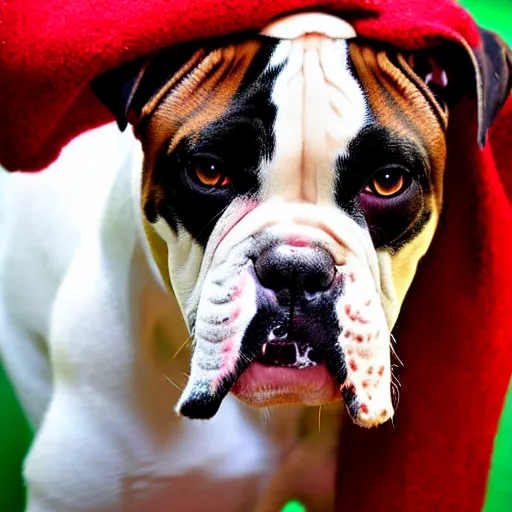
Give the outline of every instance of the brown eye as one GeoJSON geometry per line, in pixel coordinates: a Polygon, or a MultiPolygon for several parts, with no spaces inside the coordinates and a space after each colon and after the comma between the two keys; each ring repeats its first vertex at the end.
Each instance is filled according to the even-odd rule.
{"type": "Polygon", "coordinates": [[[228,177],[224,174],[221,163],[214,160],[201,159],[194,161],[191,165],[193,173],[198,181],[202,184],[208,187],[221,187],[229,185],[231,182],[228,177]]]}
{"type": "Polygon", "coordinates": [[[408,185],[408,176],[406,171],[396,167],[389,167],[379,171],[372,177],[364,191],[372,193],[379,197],[386,198],[392,197],[397,195],[406,189],[408,185]]]}

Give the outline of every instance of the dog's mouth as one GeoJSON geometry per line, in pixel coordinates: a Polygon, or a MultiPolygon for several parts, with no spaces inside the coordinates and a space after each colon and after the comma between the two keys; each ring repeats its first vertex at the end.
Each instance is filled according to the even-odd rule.
{"type": "Polygon", "coordinates": [[[262,345],[256,358],[256,362],[266,366],[301,369],[312,367],[321,364],[324,360],[324,356],[320,348],[306,341],[302,341],[290,339],[282,325],[272,330],[266,342],[262,345]]]}
{"type": "Polygon", "coordinates": [[[364,262],[333,268],[333,259],[317,248],[307,248],[301,253],[297,247],[278,247],[273,253],[263,252],[255,265],[250,258],[245,259],[235,274],[219,265],[211,276],[208,288],[204,289],[196,319],[195,346],[189,380],[177,406],[178,411],[189,418],[208,419],[215,415],[226,395],[230,392],[243,402],[252,406],[263,407],[278,405],[320,405],[343,400],[352,419],[359,424],[369,426],[381,423],[392,415],[390,391],[389,339],[386,322],[372,276],[364,262]]]}
{"type": "Polygon", "coordinates": [[[342,351],[336,350],[339,333],[338,329],[333,330],[327,321],[321,322],[311,315],[298,315],[295,322],[287,319],[286,323],[272,329],[263,343],[259,343],[256,350],[252,349],[249,357],[251,361],[237,377],[231,390],[233,394],[243,402],[253,406],[270,406],[283,404],[321,405],[336,400],[341,400],[340,389],[346,377],[342,351]]]}
{"type": "MultiPolygon", "coordinates": [[[[334,401],[341,401],[341,384],[345,375],[336,375],[333,367],[330,363],[327,353],[318,346],[308,342],[277,339],[269,339],[261,347],[255,358],[237,378],[234,383],[231,391],[238,399],[247,404],[259,407],[285,404],[320,405],[334,401]]],[[[341,370],[344,366],[340,354],[337,366],[341,370]]]]}
{"type": "Polygon", "coordinates": [[[301,369],[319,365],[324,359],[322,354],[318,348],[312,347],[311,344],[291,341],[268,341],[263,345],[260,353],[256,361],[264,365],[270,366],[301,369]]]}

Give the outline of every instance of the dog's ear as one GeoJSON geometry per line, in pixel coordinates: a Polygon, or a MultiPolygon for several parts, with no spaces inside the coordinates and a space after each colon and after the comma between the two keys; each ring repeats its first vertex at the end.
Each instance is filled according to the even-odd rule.
{"type": "MultiPolygon", "coordinates": [[[[449,111],[465,96],[469,95],[477,99],[478,143],[481,148],[485,145],[488,131],[497,114],[509,95],[512,87],[512,52],[501,38],[495,34],[484,29],[480,29],[481,39],[479,47],[473,48],[466,44],[452,44],[432,49],[416,51],[404,56],[407,63],[422,82],[423,86],[427,86],[440,107],[449,111]]],[[[402,63],[403,71],[407,71],[402,63]]]]}
{"type": "Polygon", "coordinates": [[[481,147],[485,145],[489,128],[512,90],[512,51],[502,39],[494,33],[484,29],[480,29],[481,41],[480,45],[470,53],[475,68],[478,111],[478,142],[481,147]]]}
{"type": "Polygon", "coordinates": [[[143,108],[182,67],[203,47],[205,43],[187,43],[161,50],[154,54],[134,61],[115,69],[110,70],[91,81],[91,88],[100,100],[113,114],[121,130],[125,129],[128,123],[135,124],[143,108]]]}
{"type": "Polygon", "coordinates": [[[114,116],[120,129],[124,131],[128,123],[128,112],[136,87],[138,81],[146,63],[146,59],[140,59],[117,68],[110,70],[96,78],[91,83],[91,87],[93,91],[100,100],[114,116]]]}

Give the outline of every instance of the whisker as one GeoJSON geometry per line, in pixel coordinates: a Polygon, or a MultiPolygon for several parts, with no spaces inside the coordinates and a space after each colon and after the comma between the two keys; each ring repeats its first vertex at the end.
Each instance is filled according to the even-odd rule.
{"type": "Polygon", "coordinates": [[[184,389],[177,384],[169,377],[166,374],[165,377],[174,387],[180,391],[184,391],[182,390],[184,389]]]}
{"type": "MultiPolygon", "coordinates": [[[[400,367],[404,367],[404,364],[398,356],[395,349],[394,345],[397,345],[397,341],[394,335],[390,332],[390,346],[393,359],[397,362],[393,362],[390,367],[391,371],[390,379],[391,389],[391,396],[393,408],[396,410],[400,402],[400,389],[401,385],[397,376],[395,373],[400,367]]],[[[394,428],[394,422],[393,425],[394,428]]]]}
{"type": "Polygon", "coordinates": [[[173,354],[173,359],[175,359],[181,350],[193,339],[193,335],[190,335],[185,341],[178,349],[174,355],[173,354]]]}
{"type": "Polygon", "coordinates": [[[395,344],[396,346],[397,342],[395,336],[391,333],[390,332],[390,337],[392,342],[390,345],[391,350],[393,355],[403,368],[404,366],[404,365],[400,358],[398,356],[393,345],[395,344]]]}
{"type": "Polygon", "coordinates": [[[391,395],[393,408],[396,410],[398,407],[400,400],[400,396],[399,389],[396,383],[392,382],[391,385],[391,395]]]}
{"type": "Polygon", "coordinates": [[[392,380],[396,385],[400,387],[401,385],[399,380],[397,376],[392,372],[391,371],[391,376],[392,380]]]}
{"type": "Polygon", "coordinates": [[[263,422],[265,426],[268,426],[270,422],[270,411],[268,407],[264,407],[262,410],[262,416],[263,422]]]}

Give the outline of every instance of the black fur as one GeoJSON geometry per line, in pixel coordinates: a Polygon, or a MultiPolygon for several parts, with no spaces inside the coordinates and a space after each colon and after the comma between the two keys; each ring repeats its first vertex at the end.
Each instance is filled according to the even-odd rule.
{"type": "MultiPolygon", "coordinates": [[[[272,39],[263,37],[264,43],[249,69],[239,90],[226,113],[191,140],[184,139],[170,156],[163,149],[153,176],[163,185],[164,194],[144,205],[146,215],[150,221],[159,215],[165,218],[174,229],[186,229],[202,246],[206,244],[217,219],[236,196],[257,196],[260,186],[258,170],[263,160],[272,158],[275,143],[273,129],[277,110],[271,101],[272,87],[278,71],[262,74],[277,43],[272,39]],[[214,158],[224,167],[232,182],[229,186],[221,189],[202,187],[193,177],[192,168],[195,158],[214,158]]],[[[348,147],[348,157],[340,158],[337,164],[338,179],[335,194],[337,204],[363,227],[367,226],[377,247],[397,251],[418,233],[430,216],[425,199],[431,193],[426,156],[408,140],[393,135],[371,121],[348,147]],[[374,172],[384,165],[399,165],[410,174],[410,185],[404,194],[380,203],[364,200],[361,191],[374,172]]],[[[478,143],[483,146],[490,125],[512,88],[512,53],[496,35],[481,29],[482,44],[472,54],[470,59],[461,59],[461,48],[433,51],[450,72],[450,85],[440,100],[451,106],[471,87],[478,98],[479,128],[478,143]],[[475,72],[480,87],[475,91],[475,72]],[[472,68],[471,59],[477,68],[472,68]]],[[[201,47],[209,50],[234,39],[197,42],[163,50],[147,59],[142,59],[117,70],[110,71],[93,82],[93,89],[115,115],[121,127],[125,126],[127,113],[131,109],[138,111],[179,68],[201,47]],[[139,72],[146,65],[144,74],[139,81],[139,72]]],[[[427,51],[417,53],[417,72],[421,74],[421,66],[427,51]]]]}
{"type": "Polygon", "coordinates": [[[225,114],[194,136],[194,140],[184,138],[170,155],[163,153],[158,161],[153,178],[163,185],[165,193],[154,206],[154,213],[163,217],[176,229],[185,228],[201,245],[205,246],[217,220],[227,206],[238,196],[257,196],[260,188],[259,169],[262,161],[272,159],[275,142],[273,132],[276,113],[276,108],[271,101],[272,86],[278,71],[262,74],[264,67],[268,61],[268,47],[264,47],[261,51],[265,56],[264,60],[258,57],[248,72],[257,78],[243,82],[230,107],[225,114]],[[212,159],[222,166],[232,183],[228,186],[220,188],[204,187],[194,177],[194,161],[199,158],[212,159]]]}

